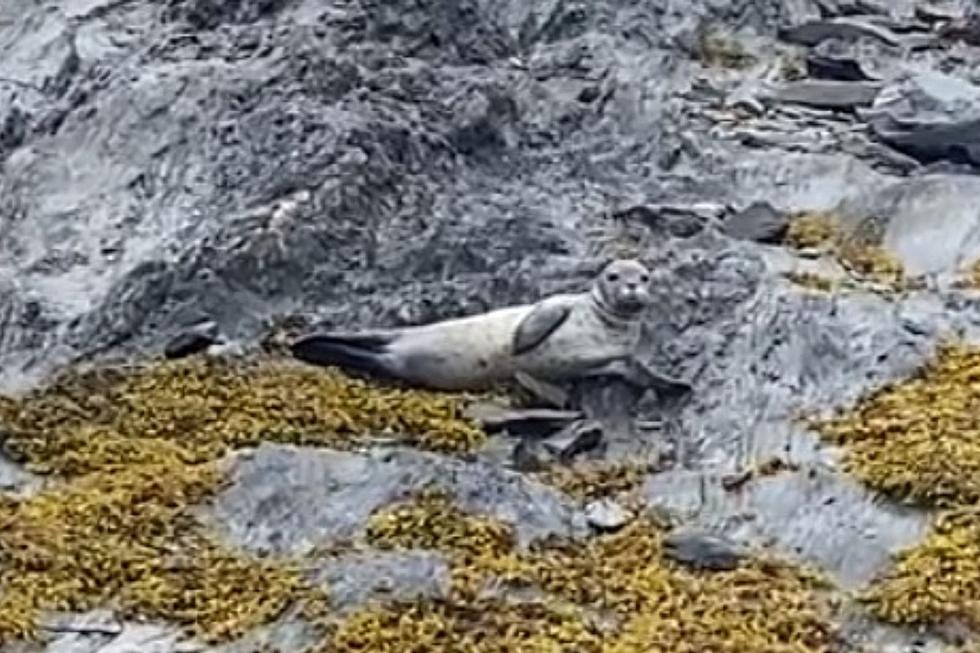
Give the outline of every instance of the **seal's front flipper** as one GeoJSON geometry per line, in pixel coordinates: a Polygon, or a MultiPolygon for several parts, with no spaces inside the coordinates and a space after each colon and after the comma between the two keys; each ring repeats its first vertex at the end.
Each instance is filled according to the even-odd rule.
{"type": "Polygon", "coordinates": [[[655,391],[659,400],[667,407],[673,407],[686,401],[692,395],[693,387],[688,383],[679,379],[669,377],[659,374],[640,361],[633,359],[627,364],[635,369],[645,380],[646,385],[655,391]]]}
{"type": "Polygon", "coordinates": [[[606,375],[615,376],[641,389],[653,389],[662,403],[669,407],[677,405],[689,397],[693,390],[691,385],[681,380],[668,377],[657,373],[640,361],[634,358],[615,360],[587,372],[587,376],[602,376],[606,375]]]}
{"type": "Polygon", "coordinates": [[[536,397],[546,402],[555,408],[562,409],[566,407],[568,403],[568,393],[556,385],[538,379],[524,372],[517,371],[514,375],[514,380],[522,387],[536,397]]]}
{"type": "Polygon", "coordinates": [[[520,322],[515,330],[512,341],[512,354],[516,356],[528,352],[539,345],[566,321],[570,313],[570,307],[547,303],[538,303],[531,310],[520,322]]]}

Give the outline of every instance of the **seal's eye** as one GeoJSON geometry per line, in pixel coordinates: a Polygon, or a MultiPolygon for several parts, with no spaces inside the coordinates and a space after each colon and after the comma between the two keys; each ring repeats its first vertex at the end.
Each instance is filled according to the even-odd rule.
{"type": "Polygon", "coordinates": [[[609,273],[606,278],[610,282],[615,282],[619,280],[619,275],[615,273],[609,273]]]}
{"type": "Polygon", "coordinates": [[[640,282],[645,284],[649,282],[649,275],[644,274],[640,276],[640,282]]]}

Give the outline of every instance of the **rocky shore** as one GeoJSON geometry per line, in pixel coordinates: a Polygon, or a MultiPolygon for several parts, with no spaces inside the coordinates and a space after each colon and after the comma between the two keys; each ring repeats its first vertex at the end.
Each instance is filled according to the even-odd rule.
{"type": "Polygon", "coordinates": [[[967,0],[420,1],[208,0],[10,0],[0,13],[0,651],[51,653],[327,651],[976,651],[980,645],[980,205],[980,12],[967,0]],[[584,288],[605,259],[623,254],[642,258],[656,273],[640,358],[694,386],[692,399],[675,410],[602,382],[577,389],[575,410],[516,414],[503,396],[448,395],[385,386],[287,360],[277,346],[283,335],[308,329],[419,324],[584,288]]]}

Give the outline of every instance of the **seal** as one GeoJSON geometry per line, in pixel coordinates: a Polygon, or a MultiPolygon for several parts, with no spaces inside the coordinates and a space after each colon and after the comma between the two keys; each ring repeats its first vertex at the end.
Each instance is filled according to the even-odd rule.
{"type": "Polygon", "coordinates": [[[634,352],[639,341],[641,316],[650,303],[649,287],[650,275],[646,267],[634,259],[616,259],[605,266],[586,292],[553,295],[535,303],[504,307],[480,314],[402,328],[314,334],[296,340],[290,347],[293,357],[313,365],[334,366],[430,389],[457,391],[486,389],[500,382],[525,378],[544,386],[599,375],[611,375],[671,397],[688,393],[690,385],[658,375],[635,359],[634,352]]]}

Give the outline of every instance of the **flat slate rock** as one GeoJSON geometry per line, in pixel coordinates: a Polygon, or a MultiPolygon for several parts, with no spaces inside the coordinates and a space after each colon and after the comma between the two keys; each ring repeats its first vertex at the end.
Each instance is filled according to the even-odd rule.
{"type": "Polygon", "coordinates": [[[725,488],[725,477],[695,472],[669,472],[651,477],[644,488],[644,496],[654,505],[670,514],[683,515],[688,526],[755,547],[772,546],[778,553],[819,565],[845,587],[860,587],[890,565],[893,553],[919,542],[929,528],[929,516],[921,512],[881,503],[875,494],[842,475],[831,472],[813,472],[811,468],[752,479],[733,490],[725,488]]]}
{"type": "Polygon", "coordinates": [[[779,37],[786,41],[801,45],[814,46],[828,39],[838,39],[846,41],[854,41],[864,38],[871,38],[891,46],[898,46],[901,42],[899,37],[890,30],[867,21],[849,17],[834,18],[809,21],[793,27],[780,30],[779,37]]]}
{"type": "Polygon", "coordinates": [[[701,530],[685,528],[672,531],[664,538],[663,545],[664,556],[691,568],[718,571],[734,569],[748,554],[747,550],[729,539],[701,530]]]}
{"type": "Polygon", "coordinates": [[[842,110],[871,105],[883,87],[883,83],[870,81],[806,80],[774,86],[762,92],[761,98],[770,101],[793,103],[819,108],[842,110]]]}
{"type": "Polygon", "coordinates": [[[836,56],[812,52],[807,55],[806,62],[808,75],[814,79],[833,80],[849,82],[875,80],[874,76],[868,74],[858,59],[844,55],[836,56]]]}
{"type": "Polygon", "coordinates": [[[342,554],[320,564],[312,577],[313,581],[325,585],[333,608],[342,611],[356,609],[372,599],[395,600],[408,600],[421,597],[443,597],[448,592],[450,581],[449,564],[440,553],[427,551],[389,551],[369,549],[342,554]]]}
{"type": "Polygon", "coordinates": [[[755,201],[726,219],[721,228],[723,232],[734,238],[772,244],[779,242],[784,234],[789,223],[789,215],[785,212],[779,211],[766,201],[755,201]]]}
{"type": "Polygon", "coordinates": [[[258,552],[303,553],[319,545],[359,536],[374,510],[409,496],[413,492],[431,485],[447,490],[464,509],[514,523],[519,543],[524,544],[537,537],[554,533],[569,536],[586,532],[584,517],[557,490],[530,480],[517,473],[483,462],[468,462],[407,449],[396,449],[359,453],[263,444],[255,450],[235,456],[231,470],[232,482],[201,515],[233,543],[258,552]]]}
{"type": "Polygon", "coordinates": [[[957,77],[937,72],[924,72],[899,78],[884,87],[871,107],[859,113],[868,122],[875,137],[924,163],[929,163],[943,159],[958,163],[966,163],[980,167],[980,87],[957,77]]]}

